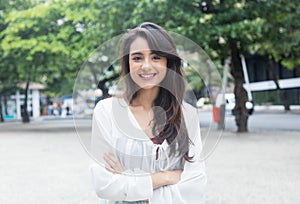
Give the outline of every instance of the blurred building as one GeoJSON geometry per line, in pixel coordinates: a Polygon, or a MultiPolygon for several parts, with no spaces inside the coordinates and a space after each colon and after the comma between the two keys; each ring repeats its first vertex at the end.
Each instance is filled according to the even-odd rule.
{"type": "MultiPolygon", "coordinates": [[[[18,86],[20,89],[16,90],[15,94],[7,97],[5,98],[2,97],[0,102],[2,103],[2,109],[1,111],[4,119],[6,120],[17,119],[21,119],[22,114],[21,111],[23,105],[24,107],[24,101],[25,97],[24,90],[26,85],[27,84],[23,83],[18,86]]],[[[40,92],[45,88],[43,84],[35,83],[31,82],[29,86],[28,94],[27,109],[31,117],[35,118],[39,117],[41,112],[41,108],[40,104],[41,94],[40,92]]]]}
{"type": "MultiPolygon", "coordinates": [[[[254,101],[259,104],[266,103],[277,104],[281,104],[280,97],[278,92],[270,70],[268,67],[269,59],[263,56],[254,55],[246,58],[247,69],[250,83],[250,88],[253,93],[254,101]]],[[[300,95],[300,67],[291,70],[285,67],[279,63],[273,62],[273,73],[278,79],[279,84],[280,88],[285,91],[285,96],[288,101],[290,105],[299,105],[300,95]]]]}

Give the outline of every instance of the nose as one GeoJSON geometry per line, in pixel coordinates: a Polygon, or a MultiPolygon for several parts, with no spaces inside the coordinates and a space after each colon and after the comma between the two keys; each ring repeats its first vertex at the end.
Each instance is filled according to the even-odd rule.
{"type": "Polygon", "coordinates": [[[143,62],[141,69],[142,67],[142,71],[143,70],[147,69],[151,67],[149,59],[148,60],[147,56],[143,62]]]}

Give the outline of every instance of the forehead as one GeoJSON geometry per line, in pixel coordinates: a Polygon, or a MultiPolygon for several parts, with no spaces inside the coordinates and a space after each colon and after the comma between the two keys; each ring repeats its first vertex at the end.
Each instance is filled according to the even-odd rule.
{"type": "Polygon", "coordinates": [[[149,45],[146,39],[141,37],[137,37],[132,43],[130,46],[130,53],[136,52],[149,51],[150,51],[149,45]]]}

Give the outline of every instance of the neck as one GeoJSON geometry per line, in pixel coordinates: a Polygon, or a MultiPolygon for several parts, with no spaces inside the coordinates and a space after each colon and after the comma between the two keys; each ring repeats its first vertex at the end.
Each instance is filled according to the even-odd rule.
{"type": "Polygon", "coordinates": [[[153,106],[154,101],[156,98],[159,92],[159,87],[154,87],[150,89],[141,89],[139,90],[136,98],[132,101],[132,105],[135,106],[142,106],[146,109],[151,109],[153,106]]]}

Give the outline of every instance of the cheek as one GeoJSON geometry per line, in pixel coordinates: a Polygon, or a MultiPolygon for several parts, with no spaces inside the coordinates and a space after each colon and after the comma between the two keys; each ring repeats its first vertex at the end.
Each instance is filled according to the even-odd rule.
{"type": "Polygon", "coordinates": [[[138,67],[136,63],[130,63],[129,61],[129,73],[128,73],[132,80],[135,81],[136,81],[137,76],[136,73],[138,69],[138,67]]]}
{"type": "Polygon", "coordinates": [[[165,62],[161,63],[160,67],[162,67],[160,69],[162,74],[165,75],[166,75],[167,69],[168,69],[166,60],[165,62]]]}
{"type": "Polygon", "coordinates": [[[138,70],[139,66],[138,64],[133,62],[129,62],[129,70],[130,72],[134,72],[134,71],[138,70]]]}
{"type": "Polygon", "coordinates": [[[166,76],[167,70],[169,68],[166,68],[162,70],[162,78],[163,80],[166,76]]]}
{"type": "Polygon", "coordinates": [[[169,68],[167,66],[167,59],[164,59],[161,63],[161,67],[164,67],[165,69],[169,68]]]}

